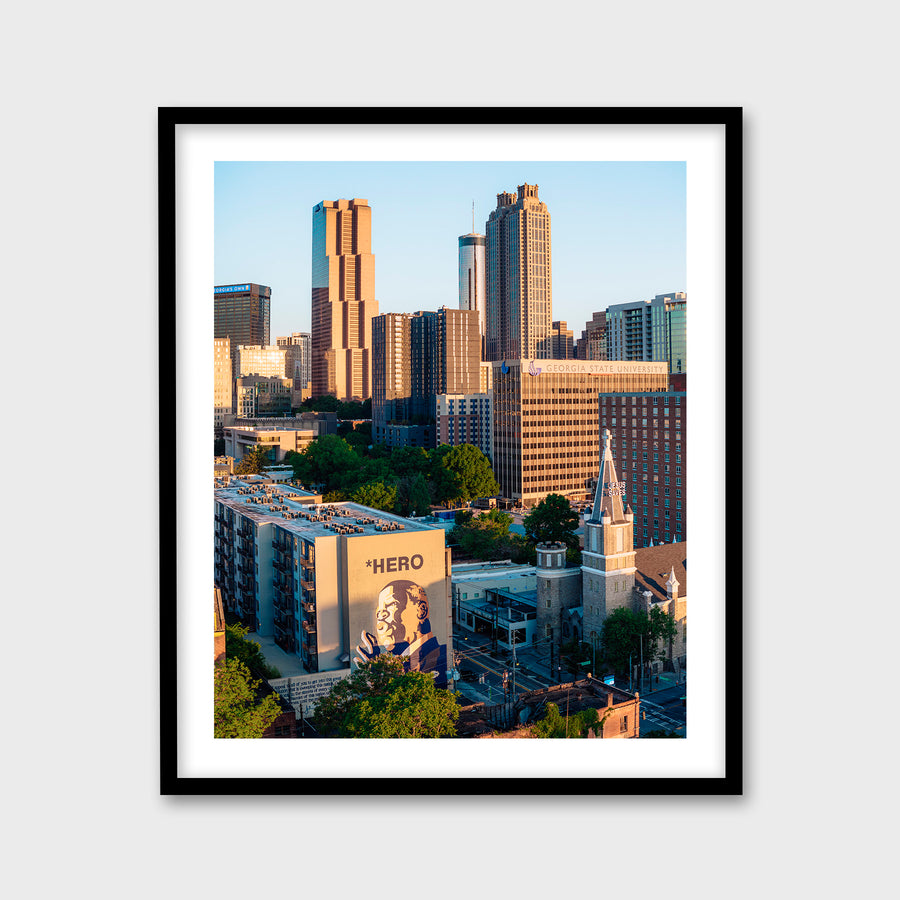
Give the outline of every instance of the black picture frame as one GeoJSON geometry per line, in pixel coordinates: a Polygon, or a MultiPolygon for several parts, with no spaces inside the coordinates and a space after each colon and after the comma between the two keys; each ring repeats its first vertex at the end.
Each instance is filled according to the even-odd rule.
{"type": "MultiPolygon", "coordinates": [[[[301,777],[187,776],[180,773],[178,720],[179,688],[177,611],[178,607],[179,536],[177,526],[178,496],[166,486],[177,485],[178,454],[171,452],[180,390],[176,380],[176,312],[179,304],[176,263],[179,234],[176,226],[179,179],[176,140],[179,127],[198,125],[253,127],[305,123],[378,125],[382,127],[458,123],[481,125],[516,119],[517,109],[471,108],[410,108],[162,107],[158,109],[159,377],[160,571],[160,792],[165,795],[353,795],[377,789],[380,794],[402,793],[401,778],[384,778],[375,783],[365,777],[301,777]]],[[[728,531],[724,567],[731,574],[724,602],[725,633],[724,666],[724,774],[707,777],[502,777],[419,777],[415,792],[434,796],[451,795],[737,795],[743,792],[743,676],[741,560],[742,556],[742,243],[742,109],[738,107],[531,107],[521,112],[530,122],[551,128],[560,124],[594,126],[721,126],[724,132],[724,196],[725,366],[722,374],[729,400],[724,416],[724,439],[728,449],[725,477],[724,513],[728,531]]]]}

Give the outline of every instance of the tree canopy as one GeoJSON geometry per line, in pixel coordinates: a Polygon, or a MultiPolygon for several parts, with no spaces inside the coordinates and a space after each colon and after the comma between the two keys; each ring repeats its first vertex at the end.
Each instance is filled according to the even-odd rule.
{"type": "Polygon", "coordinates": [[[636,664],[642,655],[645,663],[657,658],[664,658],[667,647],[667,642],[675,636],[676,628],[673,618],[662,610],[654,606],[649,616],[623,608],[616,609],[605,618],[600,638],[600,643],[607,662],[617,673],[627,671],[630,659],[632,665],[636,664]]]}
{"type": "Polygon", "coordinates": [[[260,699],[257,693],[260,681],[253,678],[249,669],[238,659],[226,659],[226,663],[216,666],[214,677],[214,737],[219,738],[260,738],[268,727],[277,719],[282,711],[274,693],[260,699]]]}
{"type": "Polygon", "coordinates": [[[455,726],[459,712],[455,692],[437,688],[430,673],[405,672],[400,658],[389,654],[383,654],[359,666],[349,677],[337,683],[326,696],[318,701],[313,718],[314,725],[323,735],[331,737],[388,738],[434,738],[456,735],[455,726]]]}
{"type": "Polygon", "coordinates": [[[249,628],[236,624],[226,625],[226,658],[231,659],[237,659],[249,668],[267,678],[280,678],[280,672],[275,668],[267,664],[261,650],[260,644],[247,638],[249,628]]]}
{"type": "Polygon", "coordinates": [[[495,496],[500,490],[489,461],[480,449],[470,444],[462,444],[452,448],[442,456],[441,465],[456,476],[455,492],[447,499],[465,502],[481,497],[495,496]]]}
{"type": "Polygon", "coordinates": [[[247,450],[239,462],[234,466],[234,475],[261,474],[267,466],[273,465],[272,451],[261,446],[258,446],[247,450]]]}
{"type": "Polygon", "coordinates": [[[579,524],[579,517],[567,499],[557,494],[550,494],[524,516],[523,523],[527,538],[534,544],[546,542],[561,542],[573,549],[579,549],[579,540],[575,532],[579,524]]]}
{"type": "Polygon", "coordinates": [[[396,486],[386,484],[382,481],[375,481],[358,487],[351,497],[351,501],[371,508],[387,512],[393,512],[397,499],[397,490],[396,486]]]}

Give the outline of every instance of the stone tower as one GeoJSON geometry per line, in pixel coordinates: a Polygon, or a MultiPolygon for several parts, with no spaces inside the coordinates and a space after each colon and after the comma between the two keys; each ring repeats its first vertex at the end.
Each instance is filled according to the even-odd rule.
{"type": "Polygon", "coordinates": [[[561,542],[538,543],[536,549],[537,622],[538,640],[552,641],[555,651],[562,642],[562,612],[580,605],[582,581],[581,574],[578,568],[566,568],[566,545],[561,542]]]}
{"type": "Polygon", "coordinates": [[[603,446],[599,475],[591,517],[585,523],[582,574],[582,581],[584,613],[584,641],[592,643],[592,632],[598,636],[606,616],[618,607],[631,607],[636,567],[633,540],[633,514],[631,508],[623,509],[622,497],[625,493],[625,483],[618,481],[610,445],[612,436],[607,428],[602,433],[603,446]]]}

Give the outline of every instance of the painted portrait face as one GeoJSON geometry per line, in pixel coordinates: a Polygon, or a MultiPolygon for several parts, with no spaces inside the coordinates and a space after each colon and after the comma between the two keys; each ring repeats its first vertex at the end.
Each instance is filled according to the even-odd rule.
{"type": "Polygon", "coordinates": [[[408,581],[395,581],[383,588],[379,594],[376,615],[376,636],[380,645],[390,652],[397,644],[413,642],[420,630],[420,624],[427,616],[428,611],[426,595],[420,586],[408,581]]]}

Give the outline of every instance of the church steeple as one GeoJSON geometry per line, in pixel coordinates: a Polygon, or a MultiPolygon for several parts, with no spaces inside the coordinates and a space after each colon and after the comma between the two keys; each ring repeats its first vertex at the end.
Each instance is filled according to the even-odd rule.
{"type": "Polygon", "coordinates": [[[609,516],[612,524],[620,524],[626,521],[622,500],[625,490],[625,483],[618,480],[611,449],[611,434],[608,428],[603,430],[602,439],[604,444],[600,464],[600,468],[591,517],[592,522],[601,522],[605,516],[609,516]]]}
{"type": "Polygon", "coordinates": [[[605,428],[602,434],[603,445],[597,485],[591,517],[585,523],[582,559],[584,635],[599,634],[606,616],[615,608],[631,606],[635,570],[635,554],[633,540],[634,515],[630,506],[623,507],[626,485],[618,480],[611,449],[611,433],[605,428]]]}

